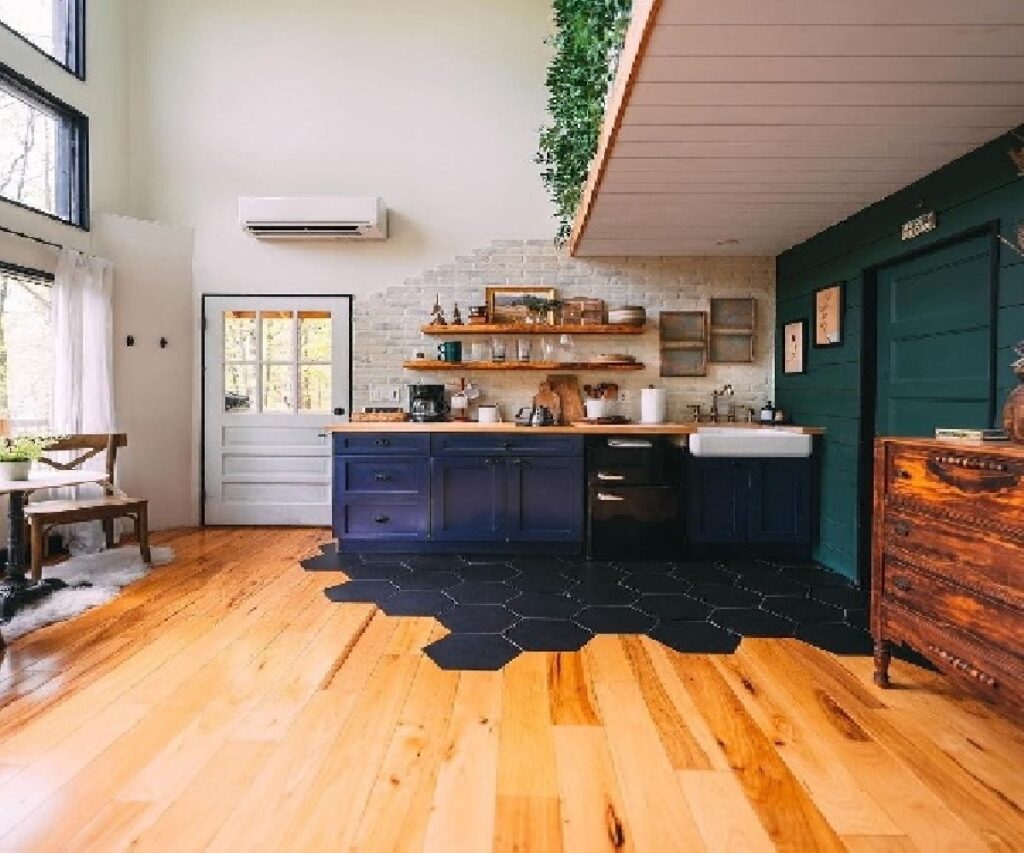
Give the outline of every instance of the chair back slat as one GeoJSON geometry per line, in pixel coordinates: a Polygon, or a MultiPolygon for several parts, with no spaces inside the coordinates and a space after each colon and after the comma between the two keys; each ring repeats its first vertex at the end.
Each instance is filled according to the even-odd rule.
{"type": "Polygon", "coordinates": [[[48,456],[41,457],[39,462],[55,469],[65,471],[78,469],[84,462],[106,452],[106,464],[107,482],[113,484],[116,462],[117,448],[127,446],[127,436],[123,433],[113,433],[111,434],[81,434],[66,436],[52,443],[47,449],[47,453],[85,451],[66,461],[58,460],[48,456]]]}

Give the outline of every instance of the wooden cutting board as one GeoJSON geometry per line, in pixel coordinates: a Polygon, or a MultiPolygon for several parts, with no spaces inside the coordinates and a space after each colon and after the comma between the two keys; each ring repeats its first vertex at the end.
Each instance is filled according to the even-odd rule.
{"type": "Polygon", "coordinates": [[[552,388],[549,382],[544,382],[540,383],[539,392],[534,396],[533,400],[534,406],[545,406],[551,411],[554,422],[557,425],[562,423],[562,402],[560,397],[552,388]]]}
{"type": "Polygon", "coordinates": [[[548,376],[546,383],[560,400],[561,418],[558,423],[574,423],[585,419],[585,411],[578,376],[570,374],[553,374],[548,376]]]}

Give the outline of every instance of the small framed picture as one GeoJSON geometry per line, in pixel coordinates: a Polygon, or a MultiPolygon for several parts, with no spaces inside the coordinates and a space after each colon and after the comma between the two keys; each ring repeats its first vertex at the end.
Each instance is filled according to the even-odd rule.
{"type": "Polygon", "coordinates": [[[838,346],[843,343],[843,320],[845,312],[845,295],[844,286],[840,283],[817,289],[814,294],[814,335],[813,342],[815,347],[829,347],[838,346]]]}
{"type": "Polygon", "coordinates": [[[486,299],[490,324],[510,324],[525,323],[530,314],[530,304],[535,300],[554,301],[556,294],[555,288],[540,286],[492,286],[486,288],[486,299]]]}
{"type": "Polygon", "coordinates": [[[785,324],[782,331],[783,367],[783,374],[802,374],[806,372],[806,356],[807,320],[799,320],[785,324]]]}

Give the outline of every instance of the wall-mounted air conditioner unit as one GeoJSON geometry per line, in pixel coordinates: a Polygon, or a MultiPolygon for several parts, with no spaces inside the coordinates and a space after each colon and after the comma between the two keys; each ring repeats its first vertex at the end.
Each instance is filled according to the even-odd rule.
{"type": "Polygon", "coordinates": [[[325,239],[380,240],[388,238],[387,209],[381,198],[368,196],[319,197],[244,197],[239,199],[239,222],[244,229],[259,239],[290,240],[325,239]]]}

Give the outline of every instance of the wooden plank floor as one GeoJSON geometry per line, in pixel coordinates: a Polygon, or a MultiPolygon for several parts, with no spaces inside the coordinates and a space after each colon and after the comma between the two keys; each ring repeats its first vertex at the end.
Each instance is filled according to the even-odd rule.
{"type": "Polygon", "coordinates": [[[647,638],[600,636],[578,653],[523,654],[501,672],[444,672],[420,651],[445,630],[431,619],[388,617],[370,605],[330,604],[321,593],[334,575],[304,572],[297,563],[327,537],[322,531],[193,530],[159,535],[179,556],[102,607],[12,643],[0,664],[0,848],[20,850],[421,850],[852,850],[856,851],[1024,849],[1024,730],[953,688],[940,677],[902,663],[893,665],[897,689],[882,692],[871,685],[869,659],[836,657],[793,640],[745,640],[733,656],[680,655],[647,638]]]}

